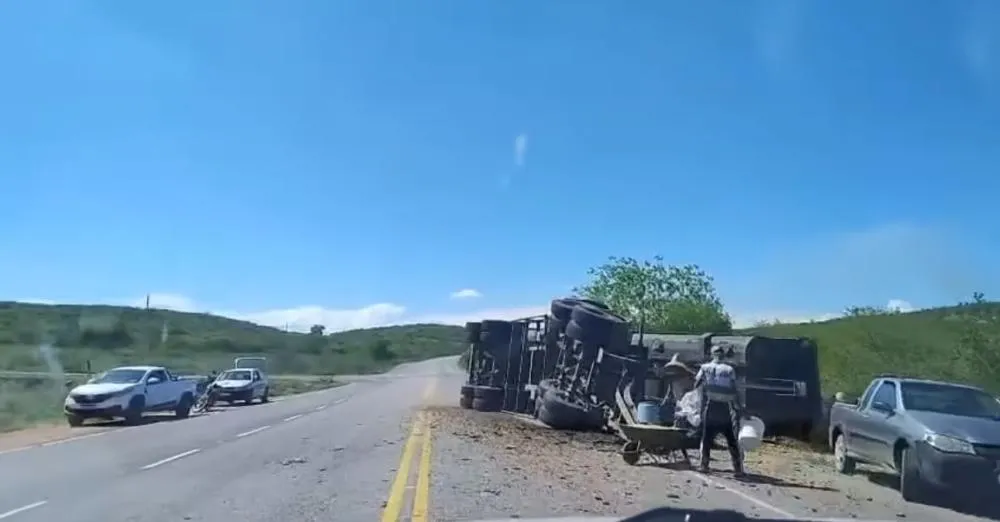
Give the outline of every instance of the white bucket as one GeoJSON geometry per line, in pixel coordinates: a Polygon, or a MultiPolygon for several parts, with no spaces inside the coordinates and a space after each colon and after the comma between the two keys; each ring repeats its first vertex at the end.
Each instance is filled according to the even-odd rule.
{"type": "Polygon", "coordinates": [[[744,452],[753,450],[761,445],[765,428],[763,421],[755,416],[742,420],[742,425],[738,435],[738,442],[740,447],[744,452]]]}

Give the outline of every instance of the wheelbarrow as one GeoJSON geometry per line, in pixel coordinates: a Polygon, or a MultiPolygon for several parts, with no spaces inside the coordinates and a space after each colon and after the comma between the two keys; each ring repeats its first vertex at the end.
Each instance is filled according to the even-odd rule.
{"type": "Polygon", "coordinates": [[[686,450],[692,447],[691,430],[687,428],[649,424],[623,424],[617,425],[620,433],[626,441],[621,450],[623,460],[630,465],[636,465],[644,455],[659,463],[669,463],[680,459],[689,467],[691,463],[686,450]]]}

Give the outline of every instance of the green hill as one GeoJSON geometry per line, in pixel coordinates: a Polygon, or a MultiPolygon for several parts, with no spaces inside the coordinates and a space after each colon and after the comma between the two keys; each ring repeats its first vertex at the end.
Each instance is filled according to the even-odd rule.
{"type": "Polygon", "coordinates": [[[824,395],[831,395],[839,390],[858,395],[876,373],[895,373],[917,377],[947,380],[979,385],[1000,393],[1000,303],[986,302],[979,297],[977,302],[950,307],[929,309],[908,313],[892,313],[874,310],[855,310],[855,315],[824,322],[797,324],[776,324],[743,330],[741,332],[772,336],[795,336],[810,337],[816,340],[820,351],[820,361],[824,395]]]}
{"type": "Polygon", "coordinates": [[[95,370],[120,364],[137,363],[162,364],[183,372],[199,372],[230,367],[233,357],[241,355],[266,355],[272,372],[286,374],[350,374],[382,371],[399,363],[461,353],[464,348],[462,327],[440,325],[410,325],[339,332],[326,335],[318,327],[310,334],[296,333],[213,315],[99,305],[48,305],[0,301],[0,370],[45,371],[55,362],[45,356],[52,353],[66,372],[95,370]],[[45,345],[55,346],[56,350],[42,350],[45,345]]]}

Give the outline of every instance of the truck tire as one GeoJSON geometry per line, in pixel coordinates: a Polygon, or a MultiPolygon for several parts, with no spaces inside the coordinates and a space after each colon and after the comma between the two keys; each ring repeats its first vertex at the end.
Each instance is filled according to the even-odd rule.
{"type": "Polygon", "coordinates": [[[504,388],[488,386],[475,386],[473,392],[472,409],[479,411],[490,412],[499,411],[503,408],[504,394],[504,388]]]}
{"type": "Polygon", "coordinates": [[[627,342],[628,334],[628,324],[624,318],[605,310],[591,306],[581,304],[574,309],[570,321],[567,325],[567,335],[587,344],[602,345],[619,345],[627,342]],[[576,336],[575,338],[570,334],[571,330],[576,336]]]}
{"type": "Polygon", "coordinates": [[[124,421],[126,425],[133,426],[141,423],[145,404],[145,398],[142,396],[134,396],[130,401],[128,406],[124,412],[124,421]]]}
{"type": "Polygon", "coordinates": [[[502,410],[502,398],[499,399],[494,397],[477,397],[472,400],[472,409],[484,412],[498,412],[502,410]]]}
{"type": "Polygon", "coordinates": [[[594,300],[595,299],[579,298],[578,302],[592,307],[601,309],[606,311],[610,311],[610,307],[606,304],[600,301],[594,300]]]}
{"type": "Polygon", "coordinates": [[[67,413],[66,417],[68,425],[73,428],[82,426],[83,422],[84,422],[84,418],[80,416],[75,414],[67,413]]]}
{"type": "Polygon", "coordinates": [[[466,336],[466,341],[469,343],[475,343],[479,342],[481,333],[481,323],[477,322],[468,322],[465,324],[466,336]]]}
{"type": "Polygon", "coordinates": [[[834,449],[835,464],[837,472],[846,475],[850,475],[855,472],[857,463],[856,460],[847,455],[846,443],[843,434],[838,433],[835,436],[833,445],[834,449]]]}
{"type": "Polygon", "coordinates": [[[556,299],[551,302],[550,307],[550,314],[555,318],[564,324],[568,323],[571,317],[573,310],[577,305],[579,301],[575,299],[565,298],[567,299],[556,299]]]}
{"type": "Polygon", "coordinates": [[[499,346],[505,346],[510,343],[513,327],[512,322],[497,320],[485,320],[480,323],[481,326],[480,339],[483,343],[499,346]]]}
{"type": "Polygon", "coordinates": [[[461,396],[470,398],[474,397],[475,386],[469,385],[461,385],[461,396]]]}
{"type": "Polygon", "coordinates": [[[571,402],[564,398],[561,393],[555,392],[547,394],[541,403],[538,414],[538,419],[553,428],[563,430],[574,430],[579,429],[584,423],[584,418],[587,414],[587,410],[584,406],[571,402]]]}
{"type": "Polygon", "coordinates": [[[193,396],[189,393],[183,394],[176,407],[174,412],[177,419],[184,419],[189,417],[191,409],[193,405],[193,396]]]}
{"type": "Polygon", "coordinates": [[[474,400],[472,396],[461,395],[459,400],[459,404],[461,408],[466,409],[472,409],[474,400]]]}

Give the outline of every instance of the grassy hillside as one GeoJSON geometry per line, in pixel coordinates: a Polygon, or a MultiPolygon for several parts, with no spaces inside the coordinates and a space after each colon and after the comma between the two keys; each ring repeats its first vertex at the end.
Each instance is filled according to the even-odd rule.
{"type": "Polygon", "coordinates": [[[857,310],[854,316],[819,323],[770,325],[743,330],[769,336],[802,336],[814,338],[819,345],[824,394],[831,395],[837,391],[859,394],[874,374],[892,372],[911,376],[955,381],[979,385],[1000,393],[1000,304],[982,301],[951,307],[931,309],[906,314],[881,312],[872,310],[857,310]]]}
{"type": "Polygon", "coordinates": [[[126,363],[145,363],[162,364],[183,372],[202,372],[230,367],[233,357],[241,355],[266,355],[272,373],[295,374],[347,374],[377,372],[403,362],[459,353],[464,349],[462,328],[442,325],[412,325],[349,331],[324,335],[318,327],[312,334],[294,333],[213,315],[97,305],[45,305],[0,301],[0,370],[46,370],[58,363],[67,372],[95,370],[126,363]],[[47,345],[54,346],[53,350],[42,349],[47,345]]]}

